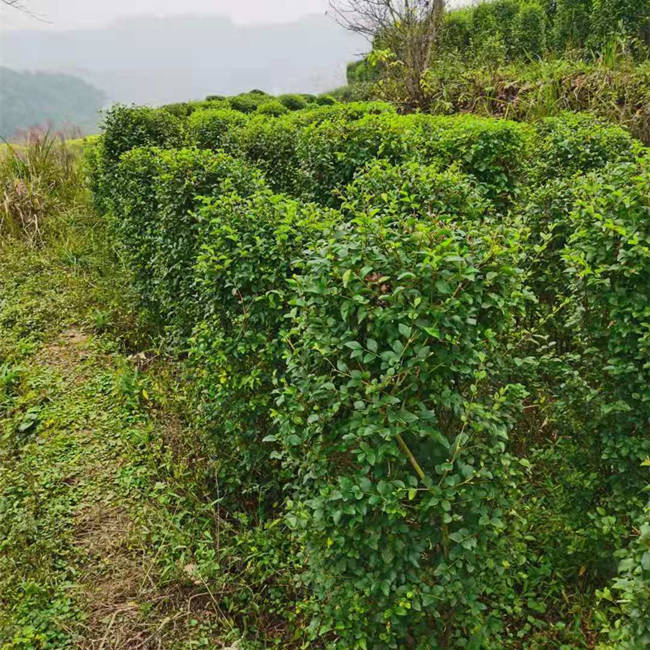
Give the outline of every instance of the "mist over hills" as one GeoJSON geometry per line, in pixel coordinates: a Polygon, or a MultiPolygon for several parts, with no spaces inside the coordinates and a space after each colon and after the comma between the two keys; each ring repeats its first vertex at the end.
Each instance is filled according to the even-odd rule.
{"type": "Polygon", "coordinates": [[[54,73],[45,73],[17,72],[0,66],[0,138],[13,139],[23,131],[35,127],[51,128],[71,136],[78,133],[82,134],[96,132],[99,118],[98,111],[105,103],[106,99],[104,93],[81,79],[69,75],[54,73]]]}
{"type": "Polygon", "coordinates": [[[187,16],[162,18],[145,16],[120,20],[102,28],[57,32],[40,30],[1,31],[0,64],[14,69],[45,71],[72,74],[106,92],[107,102],[142,103],[158,104],[203,97],[208,94],[235,94],[256,87],[273,93],[292,92],[321,92],[345,83],[345,64],[368,47],[364,40],[345,31],[326,16],[311,16],[291,23],[260,25],[239,25],[224,16],[187,16]]]}

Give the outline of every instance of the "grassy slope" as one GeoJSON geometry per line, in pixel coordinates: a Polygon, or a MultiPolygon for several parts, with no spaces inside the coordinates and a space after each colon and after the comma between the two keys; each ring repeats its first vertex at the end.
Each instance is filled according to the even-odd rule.
{"type": "MultiPolygon", "coordinates": [[[[66,215],[55,228],[57,234],[39,248],[29,248],[20,242],[0,243],[0,649],[51,648],[220,648],[232,627],[199,575],[195,575],[192,557],[182,549],[198,547],[195,541],[183,539],[178,523],[188,504],[210,503],[201,491],[200,464],[192,434],[175,414],[182,397],[172,366],[138,350],[143,342],[130,340],[123,333],[133,331],[125,281],[107,246],[102,225],[92,217],[66,215]]],[[[192,506],[192,515],[204,530],[212,528],[207,507],[192,506]]]]}

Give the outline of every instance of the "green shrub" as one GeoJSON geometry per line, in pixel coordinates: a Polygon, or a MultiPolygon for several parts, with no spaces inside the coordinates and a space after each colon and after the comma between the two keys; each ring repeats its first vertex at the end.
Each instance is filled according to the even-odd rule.
{"type": "MultiPolygon", "coordinates": [[[[620,554],[619,574],[613,585],[615,596],[621,604],[621,616],[617,625],[610,630],[610,640],[615,643],[616,647],[625,650],[634,650],[650,646],[650,504],[637,526],[639,533],[626,551],[620,554]]],[[[604,595],[609,599],[613,599],[611,592],[607,589],[604,595]]]]}
{"type": "Polygon", "coordinates": [[[441,36],[441,42],[440,46],[445,53],[452,52],[464,53],[468,51],[471,44],[472,32],[473,10],[471,8],[447,12],[441,36]]]}
{"type": "Polygon", "coordinates": [[[481,184],[487,197],[499,207],[504,207],[510,204],[517,190],[525,169],[525,155],[530,137],[530,131],[527,126],[508,121],[479,118],[474,116],[465,115],[450,117],[415,116],[414,123],[420,128],[415,145],[418,160],[428,163],[437,163],[444,166],[457,165],[461,171],[471,175],[481,184]]]}
{"type": "Polygon", "coordinates": [[[227,99],[212,99],[214,100],[209,100],[193,102],[191,104],[193,109],[192,112],[200,110],[227,110],[231,108],[230,103],[227,99]]]}
{"type": "Polygon", "coordinates": [[[195,105],[190,102],[178,102],[180,103],[175,103],[164,105],[160,109],[168,112],[177,117],[182,119],[188,117],[195,109],[195,105]]]}
{"type": "Polygon", "coordinates": [[[219,150],[235,155],[240,151],[239,132],[248,122],[248,117],[240,112],[230,109],[211,109],[196,111],[190,117],[187,124],[187,134],[189,144],[202,149],[219,150]]]}
{"type": "Polygon", "coordinates": [[[630,42],[637,39],[646,45],[650,45],[650,6],[647,2],[635,0],[593,0],[590,25],[591,29],[589,44],[601,50],[616,39],[623,38],[630,42]]]}
{"type": "Polygon", "coordinates": [[[260,93],[251,93],[243,94],[229,98],[229,103],[231,108],[242,113],[253,113],[262,102],[266,101],[266,95],[260,91],[260,93]]]}
{"type": "Polygon", "coordinates": [[[370,64],[366,58],[361,60],[352,62],[348,64],[346,72],[347,83],[351,85],[354,84],[368,82],[373,83],[379,80],[381,72],[381,69],[376,65],[370,64]]]}
{"type": "Polygon", "coordinates": [[[490,213],[491,206],[483,197],[470,178],[454,169],[440,171],[436,165],[423,165],[413,162],[396,166],[384,161],[375,161],[345,189],[342,212],[353,216],[360,213],[378,215],[384,220],[408,216],[427,221],[440,221],[477,222],[487,217],[490,213]]]}
{"type": "Polygon", "coordinates": [[[183,141],[183,122],[177,117],[167,111],[145,107],[128,107],[120,105],[115,105],[105,113],[103,125],[102,156],[104,164],[117,164],[122,154],[137,147],[152,146],[166,148],[181,146],[183,141]]]}
{"type": "Polygon", "coordinates": [[[518,55],[527,59],[539,59],[546,53],[546,25],[547,19],[544,10],[537,4],[524,4],[520,8],[513,25],[513,36],[514,46],[518,55]]]}
{"type": "Polygon", "coordinates": [[[555,15],[553,30],[554,46],[561,52],[568,49],[580,48],[584,46],[588,37],[590,28],[590,14],[591,0],[557,0],[557,7],[555,15]]]}
{"type": "Polygon", "coordinates": [[[514,44],[513,30],[519,9],[519,0],[495,0],[493,1],[480,3],[474,8],[473,25],[474,34],[473,41],[475,48],[480,48],[481,43],[491,38],[496,38],[504,45],[506,52],[511,52],[514,44]]]}
{"type": "Polygon", "coordinates": [[[382,115],[366,115],[357,120],[334,119],[312,124],[303,129],[298,136],[297,154],[300,168],[300,188],[306,197],[326,205],[338,205],[340,189],[352,181],[354,175],[368,163],[379,157],[394,162],[399,162],[407,156],[408,142],[405,136],[406,123],[404,119],[390,114],[382,115]]]}
{"type": "Polygon", "coordinates": [[[266,115],[276,117],[286,114],[289,110],[286,105],[275,99],[270,99],[259,104],[255,112],[261,115],[266,115]]]}
{"type": "Polygon", "coordinates": [[[141,304],[152,314],[159,313],[156,291],[156,283],[153,277],[151,265],[157,254],[158,236],[158,218],[159,208],[156,190],[156,179],[158,175],[160,149],[142,146],[125,153],[113,178],[119,182],[120,191],[116,193],[109,215],[111,225],[128,266],[132,274],[132,280],[141,304]]]}
{"type": "Polygon", "coordinates": [[[650,159],[647,155],[639,164],[622,164],[610,166],[600,173],[591,174],[580,181],[576,192],[578,197],[569,216],[571,233],[562,252],[568,293],[572,300],[568,312],[568,328],[577,328],[584,342],[583,371],[599,394],[594,404],[601,410],[593,413],[599,428],[602,457],[609,471],[602,476],[605,483],[625,494],[624,507],[630,512],[633,498],[645,484],[640,463],[650,456],[650,440],[645,432],[650,420],[650,395],[647,390],[650,380],[648,353],[650,349],[650,317],[648,311],[650,295],[650,159]]]}
{"type": "Polygon", "coordinates": [[[625,129],[610,124],[587,114],[567,114],[557,117],[546,118],[538,123],[535,128],[535,137],[532,143],[531,154],[532,158],[530,174],[532,180],[538,184],[556,178],[566,177],[604,167],[609,162],[632,161],[636,156],[640,147],[625,129]]]}
{"type": "Polygon", "coordinates": [[[357,120],[367,115],[377,115],[389,113],[394,114],[396,111],[394,106],[386,102],[361,102],[355,102],[345,103],[335,102],[314,108],[310,108],[292,113],[291,118],[296,126],[302,127],[317,123],[321,123],[329,120],[340,119],[351,121],[357,120]]]}
{"type": "Polygon", "coordinates": [[[145,107],[128,107],[115,104],[104,116],[104,132],[99,145],[97,159],[92,171],[96,175],[91,180],[91,185],[96,189],[95,204],[101,211],[110,211],[112,200],[120,194],[117,166],[123,154],[137,147],[151,146],[170,148],[181,146],[184,138],[183,121],[167,111],[145,107]]]}
{"type": "Polygon", "coordinates": [[[220,453],[220,483],[222,492],[232,504],[250,501],[253,506],[272,503],[280,497],[280,488],[285,476],[272,459],[273,447],[261,442],[271,431],[272,393],[275,382],[282,376],[284,351],[281,334],[291,294],[289,283],[292,276],[301,269],[303,249],[330,228],[339,219],[335,213],[279,195],[263,192],[246,199],[233,195],[210,201],[200,211],[200,220],[204,225],[206,232],[196,271],[199,299],[206,309],[206,317],[197,328],[191,353],[205,400],[208,405],[212,431],[218,442],[220,453]]]}
{"type": "Polygon", "coordinates": [[[324,94],[326,95],[321,95],[317,96],[315,100],[318,105],[323,106],[330,106],[336,104],[337,100],[329,94],[324,94]]]}
{"type": "Polygon", "coordinates": [[[209,95],[205,97],[206,101],[222,101],[226,99],[226,97],[222,95],[209,95]]]}
{"type": "Polygon", "coordinates": [[[136,149],[126,154],[119,166],[118,179],[124,188],[113,219],[120,240],[130,253],[129,258],[130,266],[142,281],[141,293],[154,313],[175,329],[178,335],[187,334],[196,321],[198,307],[193,286],[193,268],[196,262],[202,231],[201,218],[195,213],[206,197],[217,197],[236,191],[245,196],[264,188],[264,183],[260,173],[245,162],[231,158],[226,154],[197,149],[161,150],[136,149]]]}
{"type": "Polygon", "coordinates": [[[506,528],[508,457],[505,449],[510,419],[521,398],[520,388],[493,385],[491,370],[498,354],[498,338],[510,328],[520,307],[516,236],[500,227],[465,224],[461,226],[409,219],[385,222],[371,215],[362,216],[316,246],[308,258],[306,272],[297,279],[293,328],[289,336],[286,385],[277,401],[279,432],[273,438],[282,447],[285,466],[293,477],[288,520],[304,546],[305,576],[312,596],[308,605],[312,638],[329,639],[331,648],[464,647],[486,623],[480,600],[501,579],[505,549],[499,541],[506,528]]]}
{"type": "MultiPolygon", "coordinates": [[[[648,381],[647,352],[650,339],[647,311],[650,281],[650,233],[648,226],[650,171],[647,158],[638,163],[616,163],[583,176],[555,180],[536,191],[526,213],[531,236],[527,243],[528,283],[537,300],[530,307],[529,324],[536,370],[527,383],[540,405],[547,404],[541,416],[550,428],[566,440],[558,448],[554,442],[539,458],[545,458],[550,472],[556,473],[554,490],[567,494],[543,519],[562,517],[561,508],[569,515],[561,523],[570,542],[570,558],[563,552],[551,562],[560,575],[570,576],[578,563],[602,581],[611,574],[613,553],[628,543],[634,519],[641,515],[645,502],[642,491],[648,479],[641,462],[650,455],[650,442],[644,432],[650,417],[650,401],[644,388],[648,381]]],[[[535,428],[523,433],[525,449],[536,449],[535,428]]],[[[544,554],[553,555],[552,550],[542,545],[544,554]]]]}
{"type": "Polygon", "coordinates": [[[297,191],[298,163],[296,150],[297,144],[298,128],[290,117],[274,119],[258,116],[253,118],[241,132],[240,137],[241,144],[245,157],[262,171],[270,187],[275,191],[293,194],[297,191]]]}
{"type": "Polygon", "coordinates": [[[303,109],[307,107],[307,100],[303,96],[295,94],[287,94],[279,96],[277,99],[289,110],[294,111],[303,109]]]}

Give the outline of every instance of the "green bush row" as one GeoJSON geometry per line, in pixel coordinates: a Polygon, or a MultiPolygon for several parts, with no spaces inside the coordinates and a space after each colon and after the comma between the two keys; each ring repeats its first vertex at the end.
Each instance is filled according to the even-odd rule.
{"type": "Polygon", "coordinates": [[[566,116],[530,126],[473,117],[399,116],[381,104],[296,111],[292,115],[243,117],[226,110],[195,111],[189,118],[160,120],[147,110],[116,108],[94,158],[94,185],[108,212],[143,299],[189,355],[206,425],[220,452],[215,467],[224,517],[242,510],[263,522],[277,521],[295,545],[303,571],[293,578],[304,598],[294,606],[296,633],[304,643],[333,648],[541,647],[550,637],[569,647],[580,643],[581,628],[555,624],[575,582],[587,598],[599,590],[614,603],[599,619],[599,626],[630,645],[644,638],[645,550],[634,528],[645,517],[650,400],[647,395],[650,336],[650,157],[626,132],[587,116],[566,116]],[[614,557],[624,549],[626,554],[616,582],[614,557]],[[203,136],[205,149],[177,147],[203,136]]]}
{"type": "Polygon", "coordinates": [[[647,48],[650,44],[650,8],[647,3],[634,0],[485,0],[473,7],[453,10],[446,15],[441,42],[442,52],[480,57],[496,44],[509,59],[535,59],[544,56],[549,50],[561,55],[568,50],[584,49],[602,52],[615,41],[623,39],[642,57],[647,56],[647,48]]]}

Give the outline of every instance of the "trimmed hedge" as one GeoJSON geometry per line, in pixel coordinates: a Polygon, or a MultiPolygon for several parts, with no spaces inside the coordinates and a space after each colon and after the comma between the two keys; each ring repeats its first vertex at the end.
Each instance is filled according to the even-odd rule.
{"type": "Polygon", "coordinates": [[[116,172],[121,156],[134,148],[148,146],[171,148],[182,146],[184,138],[183,120],[165,110],[158,110],[146,107],[128,107],[121,105],[114,105],[105,115],[103,123],[104,134],[92,155],[94,159],[90,167],[91,176],[90,183],[94,191],[94,203],[101,211],[110,211],[112,199],[120,194],[120,179],[116,172]]]}
{"type": "Polygon", "coordinates": [[[240,131],[238,136],[244,156],[262,171],[270,187],[275,191],[293,194],[297,193],[298,170],[297,145],[298,129],[291,115],[278,119],[269,119],[263,116],[256,116],[250,120],[245,128],[240,131]]]}
{"type": "Polygon", "coordinates": [[[650,414],[650,323],[650,157],[646,155],[638,164],[611,165],[599,174],[589,175],[579,181],[576,191],[577,198],[569,215],[570,233],[561,254],[564,263],[570,299],[568,325],[579,329],[584,348],[584,368],[598,393],[600,436],[602,440],[601,454],[609,469],[606,481],[629,495],[630,486],[637,485],[639,490],[644,486],[642,461],[650,457],[650,439],[647,434],[650,414]]]}
{"type": "Polygon", "coordinates": [[[481,184],[487,197],[501,207],[507,207],[511,202],[524,175],[526,155],[531,135],[531,129],[526,125],[504,120],[496,120],[465,115],[452,117],[440,116],[415,116],[414,120],[420,129],[417,138],[418,160],[425,162],[436,162],[445,166],[456,164],[464,172],[472,176],[481,184]]]}
{"type": "Polygon", "coordinates": [[[340,188],[351,182],[357,172],[370,162],[378,158],[385,159],[392,162],[399,162],[408,157],[409,141],[406,136],[407,118],[388,115],[366,115],[355,121],[337,118],[311,124],[300,131],[298,138],[297,151],[300,179],[300,189],[309,200],[314,200],[325,205],[338,205],[340,199],[336,194],[340,188]]]}
{"type": "Polygon", "coordinates": [[[277,98],[288,110],[293,111],[300,110],[306,108],[309,102],[303,96],[294,94],[285,94],[287,95],[282,95],[277,98]]]}
{"type": "Polygon", "coordinates": [[[286,114],[289,110],[283,103],[277,100],[273,99],[267,101],[260,104],[256,110],[256,114],[272,116],[277,117],[286,114]]]}
{"type": "Polygon", "coordinates": [[[205,234],[196,269],[196,290],[205,314],[195,331],[191,353],[199,384],[209,409],[212,433],[218,442],[221,455],[219,474],[226,497],[231,504],[242,496],[258,506],[280,499],[284,472],[272,458],[274,448],[262,441],[272,430],[273,388],[284,371],[282,331],[291,296],[290,279],[301,270],[303,250],[339,221],[339,215],[313,204],[304,204],[284,196],[262,191],[246,199],[234,194],[207,202],[201,209],[198,216],[205,234]]]}
{"type": "Polygon", "coordinates": [[[112,219],[120,239],[126,247],[130,265],[141,280],[140,292],[154,312],[165,323],[170,324],[181,334],[187,335],[195,323],[198,308],[192,271],[196,261],[202,233],[201,217],[195,212],[207,197],[217,197],[236,191],[245,197],[265,187],[262,175],[248,164],[224,154],[194,149],[164,150],[135,149],[124,156],[119,166],[119,178],[124,180],[120,200],[116,204],[112,219]],[[135,231],[142,233],[141,238],[132,238],[135,231]]]}
{"type": "Polygon", "coordinates": [[[108,164],[117,164],[122,154],[137,147],[152,146],[167,148],[182,146],[183,138],[183,121],[167,111],[144,107],[128,107],[120,105],[115,105],[107,112],[103,124],[102,151],[103,163],[108,164]]]}
{"type": "MultiPolygon", "coordinates": [[[[279,531],[255,552],[268,577],[289,545],[297,571],[279,582],[292,585],[291,615],[278,608],[283,623],[301,646],[360,648],[504,648],[587,645],[599,625],[616,647],[634,647],[646,639],[644,550],[635,527],[645,522],[650,380],[650,156],[625,131],[584,115],[563,116],[530,126],[474,117],[401,116],[385,104],[365,103],[299,110],[279,117],[200,109],[183,119],[118,106],[91,157],[93,189],[105,205],[142,299],[190,360],[203,428],[218,446],[214,462],[222,517],[279,531]],[[603,615],[586,630],[569,623],[599,589],[603,615]],[[200,140],[208,149],[178,147],[200,140]],[[623,558],[618,579],[612,580],[618,557],[623,558]]],[[[254,92],[246,99],[268,103],[270,97],[254,92]]]]}
{"type": "Polygon", "coordinates": [[[384,161],[375,161],[345,189],[342,209],[344,213],[353,216],[360,213],[372,214],[382,219],[410,217],[428,221],[461,221],[478,222],[489,216],[494,207],[482,196],[473,179],[453,168],[442,171],[435,165],[424,165],[412,162],[396,166],[384,161]]]}
{"type": "Polygon", "coordinates": [[[240,112],[230,109],[210,109],[196,111],[189,117],[187,125],[187,133],[188,143],[201,149],[220,150],[235,155],[239,153],[238,130],[246,125],[249,118],[240,112]]]}
{"type": "Polygon", "coordinates": [[[636,158],[641,148],[639,144],[625,129],[588,114],[568,113],[558,117],[545,118],[535,125],[535,136],[531,149],[531,169],[529,173],[535,183],[539,184],[557,178],[567,177],[604,167],[608,162],[631,161],[636,158]]]}
{"type": "Polygon", "coordinates": [[[492,368],[498,354],[498,338],[514,325],[514,316],[522,307],[517,245],[514,233],[494,226],[444,224],[438,221],[384,220],[364,214],[317,245],[308,256],[306,272],[296,280],[286,386],[277,401],[279,432],[273,438],[283,449],[283,460],[294,476],[287,519],[304,546],[305,579],[310,589],[311,639],[332,638],[329,647],[364,648],[398,648],[410,637],[415,647],[429,647],[468,639],[482,616],[480,600],[499,577],[500,554],[508,551],[499,544],[508,507],[503,467],[509,424],[522,396],[521,389],[493,383],[492,368]],[[479,557],[491,557],[491,569],[479,557]]]}

